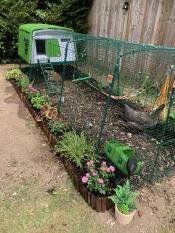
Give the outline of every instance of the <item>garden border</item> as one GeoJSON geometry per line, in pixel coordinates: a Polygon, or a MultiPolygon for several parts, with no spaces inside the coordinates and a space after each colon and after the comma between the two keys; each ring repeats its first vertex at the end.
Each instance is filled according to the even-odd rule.
{"type": "MultiPolygon", "coordinates": [[[[112,200],[107,197],[98,197],[93,194],[89,191],[87,189],[82,183],[81,181],[75,173],[74,167],[73,166],[69,160],[63,155],[58,154],[58,156],[64,165],[66,170],[70,177],[76,189],[82,196],[89,206],[98,212],[104,212],[114,207],[114,202],[113,204],[112,200]]],[[[14,79],[9,79],[9,80],[13,86],[17,93],[19,97],[26,107],[36,122],[36,117],[37,115],[33,108],[31,103],[26,99],[26,97],[21,91],[20,87],[16,84],[14,79]]],[[[37,125],[42,129],[45,134],[50,145],[54,148],[54,146],[58,144],[58,142],[50,132],[49,128],[47,126],[44,122],[37,122],[37,125]]]]}

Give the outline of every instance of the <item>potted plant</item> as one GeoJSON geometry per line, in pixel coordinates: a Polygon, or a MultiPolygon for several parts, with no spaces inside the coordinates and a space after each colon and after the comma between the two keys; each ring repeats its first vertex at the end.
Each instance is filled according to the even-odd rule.
{"type": "Polygon", "coordinates": [[[115,205],[115,217],[120,224],[125,225],[129,224],[131,222],[136,211],[136,204],[134,201],[134,199],[140,194],[131,191],[130,186],[129,180],[127,180],[126,184],[123,185],[123,187],[119,185],[118,185],[116,189],[114,189],[115,193],[114,195],[109,197],[114,203],[115,205]]]}

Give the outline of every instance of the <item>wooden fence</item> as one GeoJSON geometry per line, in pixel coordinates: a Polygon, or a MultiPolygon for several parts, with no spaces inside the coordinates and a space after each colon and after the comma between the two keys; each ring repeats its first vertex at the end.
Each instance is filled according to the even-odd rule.
{"type": "Polygon", "coordinates": [[[94,4],[91,11],[89,18],[91,25],[91,27],[88,33],[92,35],[99,36],[114,38],[121,40],[138,43],[159,45],[162,46],[175,47],[175,1],[173,0],[112,0],[94,0],[94,4]],[[128,10],[123,9],[124,3],[129,2],[129,6],[128,10]]]}

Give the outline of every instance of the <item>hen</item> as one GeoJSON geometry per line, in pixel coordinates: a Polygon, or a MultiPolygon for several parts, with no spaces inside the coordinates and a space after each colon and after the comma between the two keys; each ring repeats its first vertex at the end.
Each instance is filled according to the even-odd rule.
{"type": "Polygon", "coordinates": [[[160,105],[160,106],[153,111],[151,112],[141,112],[134,109],[129,106],[129,105],[126,104],[124,105],[125,109],[125,113],[127,124],[130,127],[135,128],[142,131],[146,128],[151,128],[157,125],[158,119],[161,112],[164,109],[165,105],[165,104],[160,105]]]}

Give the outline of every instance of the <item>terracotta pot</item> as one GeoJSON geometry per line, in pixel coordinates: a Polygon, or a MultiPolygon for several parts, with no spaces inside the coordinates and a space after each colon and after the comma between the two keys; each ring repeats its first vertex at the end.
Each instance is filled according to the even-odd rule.
{"type": "Polygon", "coordinates": [[[115,207],[115,218],[117,219],[118,223],[122,224],[120,225],[125,225],[129,224],[132,220],[135,214],[136,210],[133,212],[129,214],[124,214],[120,212],[116,204],[115,207]]]}

